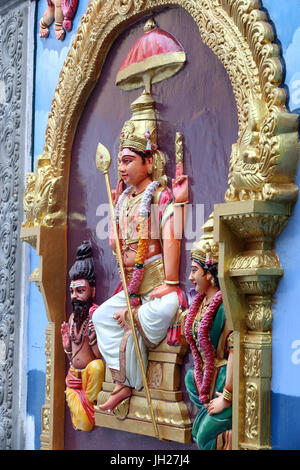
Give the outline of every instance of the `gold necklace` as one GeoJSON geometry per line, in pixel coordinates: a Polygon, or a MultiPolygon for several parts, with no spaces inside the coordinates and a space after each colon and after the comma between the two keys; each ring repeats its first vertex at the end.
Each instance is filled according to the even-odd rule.
{"type": "Polygon", "coordinates": [[[211,299],[208,299],[205,297],[202,302],[198,310],[198,312],[195,318],[195,321],[201,321],[211,301],[211,299]]]}

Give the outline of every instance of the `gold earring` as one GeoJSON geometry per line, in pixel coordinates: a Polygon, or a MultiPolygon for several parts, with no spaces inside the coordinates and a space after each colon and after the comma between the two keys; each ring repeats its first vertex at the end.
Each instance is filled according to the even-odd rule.
{"type": "Polygon", "coordinates": [[[211,273],[208,273],[207,275],[207,279],[213,287],[214,285],[215,287],[215,281],[211,273]]]}

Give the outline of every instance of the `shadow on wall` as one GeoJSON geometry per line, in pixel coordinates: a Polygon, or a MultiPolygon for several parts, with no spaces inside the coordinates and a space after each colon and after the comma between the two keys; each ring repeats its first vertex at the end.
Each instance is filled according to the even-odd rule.
{"type": "Polygon", "coordinates": [[[28,372],[28,389],[30,392],[27,397],[27,414],[33,418],[34,424],[34,435],[32,439],[34,442],[34,450],[40,450],[41,420],[41,412],[42,406],[45,402],[45,373],[39,370],[33,369],[28,372]]]}

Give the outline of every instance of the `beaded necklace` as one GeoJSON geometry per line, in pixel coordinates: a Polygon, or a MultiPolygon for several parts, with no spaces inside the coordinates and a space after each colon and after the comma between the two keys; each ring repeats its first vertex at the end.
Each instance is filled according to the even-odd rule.
{"type": "Polygon", "coordinates": [[[74,320],[73,320],[71,328],[71,338],[73,343],[77,345],[81,344],[83,336],[85,335],[86,330],[89,323],[89,316],[88,316],[83,323],[82,326],[80,335],[77,333],[75,333],[75,324],[74,320]]]}

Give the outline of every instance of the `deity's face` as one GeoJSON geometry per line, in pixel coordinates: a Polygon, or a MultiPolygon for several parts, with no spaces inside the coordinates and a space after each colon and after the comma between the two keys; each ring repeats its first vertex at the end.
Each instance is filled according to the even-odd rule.
{"type": "Polygon", "coordinates": [[[194,285],[195,286],[195,290],[199,293],[206,293],[211,284],[207,278],[207,273],[205,273],[202,267],[197,262],[193,261],[192,261],[190,274],[189,279],[194,285]]]}
{"type": "Polygon", "coordinates": [[[119,154],[118,163],[118,169],[125,184],[135,186],[139,185],[143,181],[147,178],[149,178],[149,174],[151,174],[153,165],[153,156],[146,157],[144,162],[141,156],[136,153],[128,148],[123,148],[119,154]]]}
{"type": "Polygon", "coordinates": [[[90,285],[87,279],[77,279],[79,280],[71,281],[70,286],[70,292],[71,300],[73,305],[76,305],[76,301],[78,301],[78,303],[86,301],[90,298],[94,297],[94,292],[95,288],[90,286],[90,285]]]}

